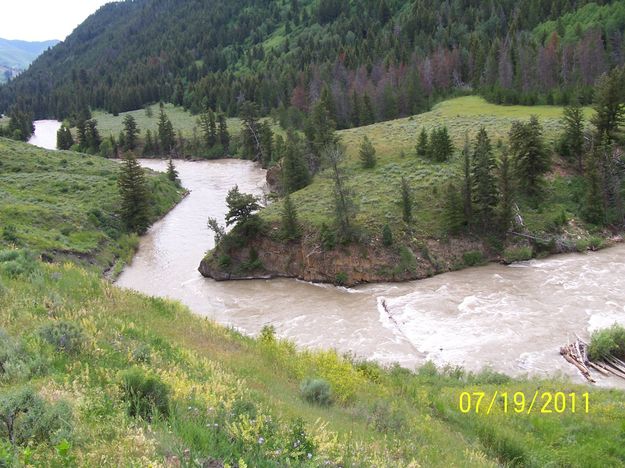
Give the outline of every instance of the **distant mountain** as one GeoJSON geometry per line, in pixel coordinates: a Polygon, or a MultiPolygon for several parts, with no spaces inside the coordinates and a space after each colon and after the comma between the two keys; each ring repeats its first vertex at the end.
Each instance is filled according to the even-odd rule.
{"type": "Polygon", "coordinates": [[[13,78],[26,69],[42,53],[49,48],[53,47],[60,42],[55,40],[32,42],[17,40],[9,40],[0,38],[0,83],[7,81],[8,78],[13,78]]]}
{"type": "Polygon", "coordinates": [[[479,93],[494,102],[510,104],[565,104],[576,94],[588,103],[595,80],[604,72],[625,62],[625,1],[547,0],[309,0],[137,0],[108,3],[88,18],[64,42],[41,56],[28,70],[6,86],[0,87],[0,112],[18,101],[40,118],[85,115],[89,108],[117,112],[138,109],[149,103],[168,101],[197,113],[208,107],[236,115],[243,101],[254,101],[264,114],[276,108],[294,122],[320,99],[325,100],[339,129],[422,112],[438,99],[456,93],[479,93]]]}

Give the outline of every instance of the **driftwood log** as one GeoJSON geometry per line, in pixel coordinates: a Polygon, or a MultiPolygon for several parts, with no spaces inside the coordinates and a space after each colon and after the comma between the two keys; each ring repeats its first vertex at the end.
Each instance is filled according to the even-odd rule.
{"type": "Polygon", "coordinates": [[[601,360],[591,361],[588,356],[588,344],[578,337],[574,342],[564,346],[559,350],[564,359],[576,367],[589,382],[596,383],[591,374],[590,368],[605,376],[614,376],[625,379],[625,362],[613,356],[608,356],[601,360]]]}

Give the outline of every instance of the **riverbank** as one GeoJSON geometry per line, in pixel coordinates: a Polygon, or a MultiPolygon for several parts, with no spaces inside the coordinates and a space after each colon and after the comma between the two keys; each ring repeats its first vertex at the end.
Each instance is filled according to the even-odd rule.
{"type": "Polygon", "coordinates": [[[243,246],[239,243],[226,243],[217,246],[202,259],[198,270],[203,276],[220,281],[283,278],[292,278],[315,283],[328,283],[350,287],[365,283],[377,283],[400,282],[423,279],[436,275],[492,262],[506,264],[564,253],[594,251],[622,243],[622,238],[606,232],[599,236],[577,228],[574,236],[570,233],[551,238],[532,238],[508,243],[505,249],[496,249],[491,243],[475,238],[449,238],[444,240],[428,239],[416,242],[407,241],[398,246],[386,247],[379,243],[348,245],[326,250],[315,233],[302,236],[299,240],[287,242],[263,234],[250,239],[243,246]]]}

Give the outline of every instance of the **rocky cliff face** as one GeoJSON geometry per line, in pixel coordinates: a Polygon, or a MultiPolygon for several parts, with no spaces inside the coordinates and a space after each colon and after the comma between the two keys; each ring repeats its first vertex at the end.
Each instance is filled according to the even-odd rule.
{"type": "Polygon", "coordinates": [[[201,263],[199,270],[203,276],[220,281],[242,279],[285,277],[294,278],[314,282],[325,282],[351,286],[361,283],[414,280],[425,278],[435,274],[458,269],[464,266],[463,253],[469,251],[478,251],[483,253],[484,259],[490,259],[482,243],[463,240],[452,240],[448,242],[430,241],[411,246],[350,245],[325,251],[315,239],[307,238],[295,242],[285,243],[265,237],[260,237],[249,242],[245,247],[234,249],[226,253],[217,249],[211,252],[201,263]]]}

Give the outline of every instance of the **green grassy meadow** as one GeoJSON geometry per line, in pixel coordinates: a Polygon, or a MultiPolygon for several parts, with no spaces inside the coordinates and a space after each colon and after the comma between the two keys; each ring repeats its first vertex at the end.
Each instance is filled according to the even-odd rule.
{"type": "MultiPolygon", "coordinates": [[[[0,247],[25,246],[49,258],[60,258],[71,257],[103,269],[110,267],[118,258],[131,256],[138,241],[136,237],[124,234],[117,211],[119,200],[117,185],[118,163],[98,157],[69,152],[46,151],[26,144],[0,138],[0,247]]],[[[150,173],[147,181],[154,196],[150,215],[153,221],[165,213],[182,197],[182,191],[168,181],[164,175],[150,173]]]]}
{"type": "MultiPolygon", "coordinates": [[[[556,106],[501,106],[488,103],[480,97],[468,96],[441,102],[428,113],[337,132],[346,150],[345,170],[358,208],[357,223],[365,228],[371,236],[378,236],[387,222],[396,233],[403,229],[399,191],[402,176],[408,179],[415,196],[415,221],[411,227],[415,238],[440,238],[445,232],[443,215],[446,186],[451,181],[460,189],[461,173],[461,150],[467,133],[471,143],[481,126],[486,128],[496,153],[498,140],[506,142],[510,127],[515,120],[527,120],[533,115],[539,116],[548,144],[552,145],[562,129],[561,121],[563,108],[556,106]],[[428,131],[446,125],[456,148],[454,158],[446,163],[435,163],[419,158],[416,154],[416,144],[419,133],[423,127],[428,131]],[[366,134],[376,149],[378,162],[374,169],[362,169],[358,157],[360,145],[366,134]]],[[[573,175],[553,173],[544,204],[538,211],[523,199],[518,200],[523,215],[534,232],[545,232],[552,228],[554,219],[564,211],[569,218],[578,217],[580,197],[580,180],[573,175]]],[[[323,172],[316,176],[312,184],[291,196],[303,221],[317,229],[324,223],[330,224],[332,220],[332,181],[327,173],[323,172]]],[[[269,222],[278,222],[282,204],[274,204],[261,212],[269,222]]],[[[588,119],[593,113],[588,107],[585,112],[588,119]]]]}

